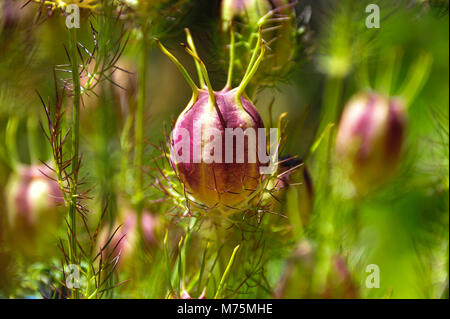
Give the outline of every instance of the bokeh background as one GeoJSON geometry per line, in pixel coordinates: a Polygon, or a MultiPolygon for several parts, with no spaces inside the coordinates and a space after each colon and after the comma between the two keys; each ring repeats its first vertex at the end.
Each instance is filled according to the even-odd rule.
{"type": "MultiPolygon", "coordinates": [[[[320,266],[311,264],[309,253],[326,246],[346,259],[344,267],[337,261],[330,282],[336,282],[336,289],[320,296],[334,298],[448,298],[448,211],[449,35],[448,1],[402,1],[300,0],[295,6],[297,13],[310,14],[304,54],[283,82],[275,87],[258,91],[254,101],[266,124],[277,119],[284,112],[288,113],[283,154],[304,158],[322,131],[321,123],[330,96],[337,97],[336,104],[342,108],[350,97],[366,88],[361,74],[365,74],[374,88],[395,56],[396,80],[392,83],[390,94],[396,96],[403,84],[418,74],[411,71],[426,54],[431,63],[410,105],[405,151],[400,168],[394,177],[364,199],[347,197],[344,183],[337,177],[331,181],[339,189],[331,195],[321,191],[321,164],[313,159],[309,164],[313,182],[317,188],[311,220],[300,236],[285,243],[266,263],[267,279],[275,291],[292,263],[296,269],[278,297],[314,298],[319,295],[311,293],[309,269],[320,266]],[[377,3],[381,9],[381,28],[370,30],[364,27],[367,3],[377,3]],[[380,288],[370,289],[365,286],[368,264],[377,264],[380,270],[380,288]],[[322,239],[321,232],[329,222],[333,225],[334,237],[322,239]],[[333,220],[327,220],[323,210],[334,209],[333,220]]],[[[22,8],[26,1],[0,0],[0,297],[45,297],[48,282],[57,275],[62,253],[57,246],[59,238],[65,238],[64,208],[59,207],[51,214],[39,193],[51,194],[52,190],[36,167],[51,160],[51,149],[39,123],[46,125],[45,113],[37,92],[49,103],[55,102],[54,67],[66,63],[67,34],[64,17],[57,13],[40,23],[35,22],[39,7],[34,2],[22,8]],[[11,222],[15,214],[29,214],[40,205],[44,207],[45,218],[29,226],[11,222]]],[[[84,97],[82,106],[80,152],[84,155],[80,175],[85,176],[86,187],[93,187],[88,205],[93,213],[91,218],[93,226],[106,203],[114,215],[121,216],[132,209],[133,195],[130,169],[133,144],[126,141],[126,129],[131,125],[127,116],[136,110],[139,36],[132,32],[118,65],[129,72],[115,72],[114,81],[127,89],[123,90],[109,83],[95,89],[97,93],[84,97]]],[[[151,46],[148,61],[145,115],[145,164],[149,168],[158,151],[153,145],[166,141],[164,133],[192,97],[190,89],[174,65],[155,46],[151,46]]],[[[187,5],[173,32],[163,42],[191,73],[195,75],[195,65],[179,43],[185,41],[183,27],[189,27],[197,44],[199,54],[205,62],[215,89],[220,89],[226,82],[225,54],[219,38],[220,0],[199,0],[187,5]]],[[[129,240],[129,249],[139,251],[129,268],[119,269],[118,280],[131,280],[116,290],[113,297],[166,298],[165,265],[158,260],[158,253],[149,252],[136,241],[129,240]]],[[[172,234],[182,231],[171,223],[171,207],[154,205],[163,196],[150,186],[152,177],[146,174],[146,206],[150,214],[155,250],[162,249],[165,229],[174,229],[172,234]]],[[[92,39],[87,14],[83,13],[79,41],[92,48],[92,39]]],[[[273,297],[275,292],[259,291],[249,297],[273,297]]],[[[194,246],[191,253],[201,259],[202,249],[194,246]]]]}

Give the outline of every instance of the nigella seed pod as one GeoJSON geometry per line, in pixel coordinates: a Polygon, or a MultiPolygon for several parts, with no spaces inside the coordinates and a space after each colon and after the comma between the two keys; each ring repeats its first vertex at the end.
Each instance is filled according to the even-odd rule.
{"type": "Polygon", "coordinates": [[[407,119],[406,111],[402,102],[398,99],[389,98],[376,93],[363,93],[352,98],[345,107],[339,125],[336,141],[336,149],[337,157],[346,169],[358,192],[363,192],[381,182],[391,175],[398,166],[404,142],[407,119]]]}
{"type": "Polygon", "coordinates": [[[33,247],[28,241],[36,239],[36,235],[44,235],[55,231],[56,228],[61,220],[60,215],[57,210],[57,206],[64,203],[63,197],[58,183],[50,178],[55,178],[53,173],[46,165],[33,165],[31,166],[20,166],[17,172],[11,176],[6,187],[8,222],[17,243],[23,242],[26,246],[33,247]]]}
{"type": "MultiPolygon", "coordinates": [[[[250,195],[257,190],[260,183],[261,154],[266,152],[265,132],[263,122],[256,108],[246,96],[244,90],[256,71],[263,57],[265,49],[263,43],[259,42],[255,50],[260,52],[259,56],[249,67],[241,83],[237,88],[231,89],[232,65],[230,69],[226,86],[220,91],[214,91],[211,86],[206,69],[202,61],[198,57],[190,33],[186,29],[189,48],[185,48],[194,58],[197,67],[201,89],[199,89],[189,76],[183,66],[158,42],[162,51],[175,63],[187,80],[193,91],[192,100],[178,118],[172,131],[170,144],[171,162],[185,188],[187,194],[191,195],[195,201],[210,207],[221,205],[228,208],[246,204],[250,195]],[[261,136],[264,131],[264,143],[260,146],[261,136]]],[[[230,56],[233,56],[233,44],[230,49],[230,56]]]]}
{"type": "Polygon", "coordinates": [[[240,58],[235,61],[237,72],[245,72],[245,69],[241,68],[242,61],[250,61],[253,56],[253,51],[247,47],[253,45],[258,29],[262,27],[264,38],[270,50],[261,65],[259,73],[252,81],[249,88],[249,94],[252,94],[257,86],[272,86],[285,77],[292,68],[295,59],[297,56],[297,26],[295,10],[294,10],[292,1],[286,0],[223,0],[221,6],[221,11],[222,29],[224,38],[228,38],[230,33],[236,33],[239,38],[241,43],[247,43],[237,48],[237,55],[240,58]]]}
{"type": "MultiPolygon", "coordinates": [[[[186,162],[175,163],[175,149],[172,147],[172,160],[175,164],[180,177],[190,193],[194,194],[195,198],[209,206],[213,206],[220,202],[229,206],[234,206],[248,196],[258,186],[260,174],[259,169],[259,163],[250,161],[250,152],[249,138],[244,145],[245,158],[243,163],[237,163],[237,148],[233,149],[233,163],[226,163],[225,140],[225,129],[240,128],[244,131],[250,129],[257,133],[258,128],[265,128],[257,109],[245,98],[241,96],[241,105],[236,104],[236,89],[230,91],[214,92],[216,107],[212,106],[209,102],[208,92],[203,90],[199,92],[198,100],[180,115],[173,130],[173,145],[181,142],[180,130],[186,130],[191,137],[196,136],[195,128],[199,128],[198,132],[202,137],[197,146],[193,140],[190,144],[190,159],[186,162]],[[214,129],[220,135],[222,150],[221,159],[216,163],[195,163],[194,158],[197,149],[205,149],[211,137],[209,132],[213,133],[214,129]]],[[[253,148],[252,151],[256,157],[257,148],[253,148]]],[[[258,133],[255,134],[255,142],[258,137],[258,133]]]]}
{"type": "Polygon", "coordinates": [[[329,274],[326,281],[322,287],[315,287],[311,279],[319,265],[319,251],[312,243],[306,240],[301,240],[296,249],[288,260],[285,266],[282,277],[274,291],[274,298],[287,298],[300,299],[307,298],[338,299],[352,299],[360,297],[358,286],[349,266],[347,261],[347,257],[338,255],[330,256],[328,261],[330,265],[329,274]]]}
{"type": "Polygon", "coordinates": [[[98,242],[99,244],[98,251],[102,251],[103,262],[107,262],[117,258],[117,266],[121,267],[129,262],[134,254],[137,239],[138,221],[136,213],[132,211],[126,211],[119,222],[116,223],[112,229],[105,227],[100,234],[98,242]]]}
{"type": "Polygon", "coordinates": [[[328,279],[325,285],[325,288],[321,295],[321,298],[328,299],[357,299],[360,295],[358,286],[350,270],[346,257],[338,255],[334,255],[331,259],[331,274],[328,279]]]}
{"type": "Polygon", "coordinates": [[[111,260],[118,257],[117,266],[121,268],[131,263],[135,254],[139,236],[139,231],[141,231],[142,239],[144,244],[149,246],[157,244],[155,233],[155,229],[157,222],[156,217],[147,211],[144,211],[141,216],[140,223],[138,223],[139,219],[135,211],[127,210],[122,214],[112,229],[108,226],[101,231],[98,243],[98,251],[102,250],[102,257],[104,261],[111,260]]]}

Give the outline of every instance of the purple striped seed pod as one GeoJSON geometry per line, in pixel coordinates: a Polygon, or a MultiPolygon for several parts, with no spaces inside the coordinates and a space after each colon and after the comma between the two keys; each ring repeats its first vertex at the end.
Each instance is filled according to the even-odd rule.
{"type": "Polygon", "coordinates": [[[265,46],[264,41],[257,41],[255,51],[259,56],[252,59],[242,80],[237,87],[232,88],[233,68],[234,44],[230,45],[230,65],[227,81],[223,89],[219,91],[214,91],[210,82],[207,70],[202,60],[197,56],[195,46],[190,31],[186,28],[187,43],[186,50],[194,59],[198,73],[200,86],[198,87],[178,60],[157,40],[159,47],[176,65],[192,89],[192,99],[178,117],[170,136],[170,161],[179,178],[189,199],[210,208],[220,205],[223,209],[245,207],[259,195],[261,174],[269,174],[274,170],[273,159],[276,155],[277,129],[270,129],[270,156],[267,156],[266,132],[261,116],[246,94],[245,89],[255,74],[264,56],[265,46]]]}
{"type": "MultiPolygon", "coordinates": [[[[212,105],[209,100],[208,91],[204,90],[199,91],[198,99],[190,105],[180,114],[172,132],[171,149],[172,164],[177,171],[180,178],[186,188],[187,193],[191,194],[196,200],[210,207],[220,204],[233,207],[244,200],[253,191],[257,188],[260,178],[260,164],[257,158],[258,148],[258,128],[264,128],[263,122],[256,108],[249,100],[242,96],[240,99],[241,105],[236,102],[236,89],[214,92],[216,102],[216,106],[212,105]],[[248,129],[255,131],[255,138],[252,143],[249,138],[245,138],[243,148],[244,159],[242,163],[237,160],[238,154],[237,143],[233,143],[232,157],[232,163],[227,163],[226,154],[231,150],[226,150],[225,129],[241,128],[244,132],[248,129]],[[220,143],[222,147],[222,153],[217,162],[206,163],[204,155],[199,161],[195,159],[211,140],[210,132],[213,130],[219,134],[220,143]],[[174,160],[178,156],[183,156],[181,150],[177,150],[174,146],[181,143],[182,131],[189,133],[189,158],[183,162],[174,160]],[[251,159],[252,156],[257,159],[254,163],[251,159]],[[200,139],[195,137],[201,135],[200,139]]],[[[211,156],[217,155],[214,150],[211,156]]]]}
{"type": "Polygon", "coordinates": [[[394,172],[398,165],[404,143],[407,120],[406,111],[402,102],[398,99],[389,98],[376,93],[363,93],[352,98],[346,105],[341,118],[336,139],[336,149],[337,157],[349,172],[349,176],[358,191],[363,192],[373,186],[377,185],[388,177],[394,172]]]}

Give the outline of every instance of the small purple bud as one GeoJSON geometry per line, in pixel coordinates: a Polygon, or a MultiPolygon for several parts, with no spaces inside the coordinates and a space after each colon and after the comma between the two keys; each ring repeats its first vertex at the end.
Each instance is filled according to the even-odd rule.
{"type": "Polygon", "coordinates": [[[24,231],[36,231],[53,219],[54,215],[58,215],[55,210],[57,206],[63,204],[63,197],[58,183],[50,178],[55,178],[54,173],[45,165],[34,165],[30,166],[21,166],[16,174],[12,175],[8,183],[7,189],[8,207],[9,222],[11,227],[21,229],[24,231]]]}

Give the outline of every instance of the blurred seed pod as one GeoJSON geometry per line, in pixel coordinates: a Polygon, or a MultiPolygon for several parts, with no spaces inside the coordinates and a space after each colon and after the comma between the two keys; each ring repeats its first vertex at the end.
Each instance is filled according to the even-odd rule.
{"type": "Polygon", "coordinates": [[[0,6],[0,33],[5,32],[5,34],[11,35],[11,33],[19,27],[31,22],[33,15],[33,11],[27,7],[23,7],[24,3],[19,1],[11,0],[3,0],[3,2],[0,6]]]}
{"type": "Polygon", "coordinates": [[[201,295],[196,298],[191,297],[191,296],[188,291],[187,291],[184,289],[181,291],[180,296],[173,294],[170,299],[206,299],[206,288],[202,291],[201,295]]]}
{"type": "Polygon", "coordinates": [[[234,32],[236,39],[236,50],[235,67],[237,78],[241,78],[245,71],[245,67],[252,58],[254,53],[252,48],[260,27],[263,31],[262,36],[266,43],[268,50],[258,72],[252,80],[250,90],[253,94],[255,87],[272,87],[285,80],[295,64],[302,57],[305,49],[304,44],[308,37],[307,27],[310,15],[310,7],[306,8],[304,12],[297,17],[293,2],[286,0],[223,0],[221,4],[221,27],[223,42],[228,44],[231,27],[234,32]]]}
{"type": "Polygon", "coordinates": [[[19,22],[20,18],[20,11],[16,9],[17,5],[17,2],[6,0],[6,2],[5,0],[1,6],[0,4],[0,13],[1,22],[0,24],[2,33],[3,32],[10,32],[14,30],[17,26],[19,22]]]}
{"type": "Polygon", "coordinates": [[[311,278],[313,278],[313,274],[315,262],[314,250],[310,242],[304,239],[303,241],[299,242],[296,249],[289,258],[285,266],[282,276],[274,290],[274,297],[283,299],[286,298],[312,298],[312,285],[311,278]]]}
{"type": "Polygon", "coordinates": [[[20,166],[17,173],[14,173],[10,178],[6,187],[8,222],[14,241],[20,244],[23,248],[31,250],[35,248],[36,241],[46,236],[50,233],[56,232],[58,226],[62,219],[62,215],[58,213],[57,206],[64,203],[63,197],[58,183],[50,178],[56,178],[52,172],[46,165],[34,165],[30,166],[20,166]]]}
{"type": "Polygon", "coordinates": [[[148,212],[143,212],[140,223],[139,224],[137,214],[133,211],[130,210],[125,212],[119,220],[115,224],[113,228],[105,227],[100,234],[98,242],[99,244],[98,250],[103,249],[102,259],[106,261],[110,261],[116,259],[118,268],[122,268],[126,265],[131,263],[137,248],[139,236],[139,226],[141,226],[142,236],[145,245],[155,245],[157,241],[156,240],[155,229],[157,226],[157,218],[148,212]]]}
{"type": "Polygon", "coordinates": [[[349,269],[345,258],[336,255],[331,257],[331,267],[324,287],[317,289],[314,288],[312,280],[314,273],[317,269],[317,252],[313,245],[309,241],[303,240],[298,244],[297,248],[289,259],[286,265],[281,279],[278,286],[275,289],[274,298],[316,298],[339,299],[349,299],[358,298],[359,293],[359,289],[349,269]]]}
{"type": "Polygon", "coordinates": [[[406,110],[401,100],[386,97],[376,93],[362,93],[352,98],[345,107],[341,118],[337,134],[335,148],[337,160],[353,183],[358,193],[363,193],[387,179],[394,173],[400,161],[406,133],[407,119],[406,110]]]}
{"type": "Polygon", "coordinates": [[[148,245],[154,245],[157,243],[156,232],[159,222],[156,216],[148,212],[143,212],[142,216],[141,217],[141,226],[142,238],[145,244],[148,245]]]}
{"type": "Polygon", "coordinates": [[[121,12],[123,16],[127,17],[129,22],[146,30],[148,34],[139,34],[139,37],[147,36],[147,38],[157,37],[161,39],[179,31],[176,27],[178,24],[186,15],[189,4],[193,2],[189,0],[125,0],[121,2],[125,5],[125,9],[121,12]]]}
{"type": "Polygon", "coordinates": [[[338,255],[332,256],[331,270],[328,277],[325,288],[321,295],[321,298],[330,299],[354,299],[358,298],[359,294],[359,290],[353,277],[352,276],[345,258],[338,255]]]}
{"type": "Polygon", "coordinates": [[[108,225],[105,227],[100,234],[98,241],[99,245],[99,250],[102,250],[102,259],[107,262],[114,260],[118,267],[121,267],[129,261],[134,254],[136,248],[138,236],[137,232],[138,228],[138,222],[136,213],[132,211],[126,211],[119,222],[118,220],[111,229],[108,225]]]}
{"type": "Polygon", "coordinates": [[[92,113],[102,104],[102,98],[106,99],[105,94],[106,90],[112,91],[112,97],[115,103],[113,102],[115,117],[123,122],[128,114],[133,114],[136,106],[137,84],[137,73],[135,65],[128,59],[121,57],[113,68],[115,69],[110,74],[106,74],[108,81],[97,80],[99,71],[95,72],[96,65],[96,61],[92,61],[84,68],[80,75],[80,83],[83,92],[82,99],[83,111],[81,115],[83,121],[92,124],[89,120],[92,116],[92,113]]]}
{"type": "Polygon", "coordinates": [[[223,0],[221,4],[221,9],[222,27],[224,31],[228,31],[233,22],[239,22],[248,24],[252,26],[257,26],[259,19],[271,10],[271,4],[269,0],[223,0]]]}
{"type": "Polygon", "coordinates": [[[134,112],[136,102],[137,94],[137,71],[135,63],[129,59],[123,57],[118,60],[117,67],[118,67],[112,75],[112,79],[114,91],[115,100],[119,102],[121,111],[124,117],[127,113],[134,112]]]}

